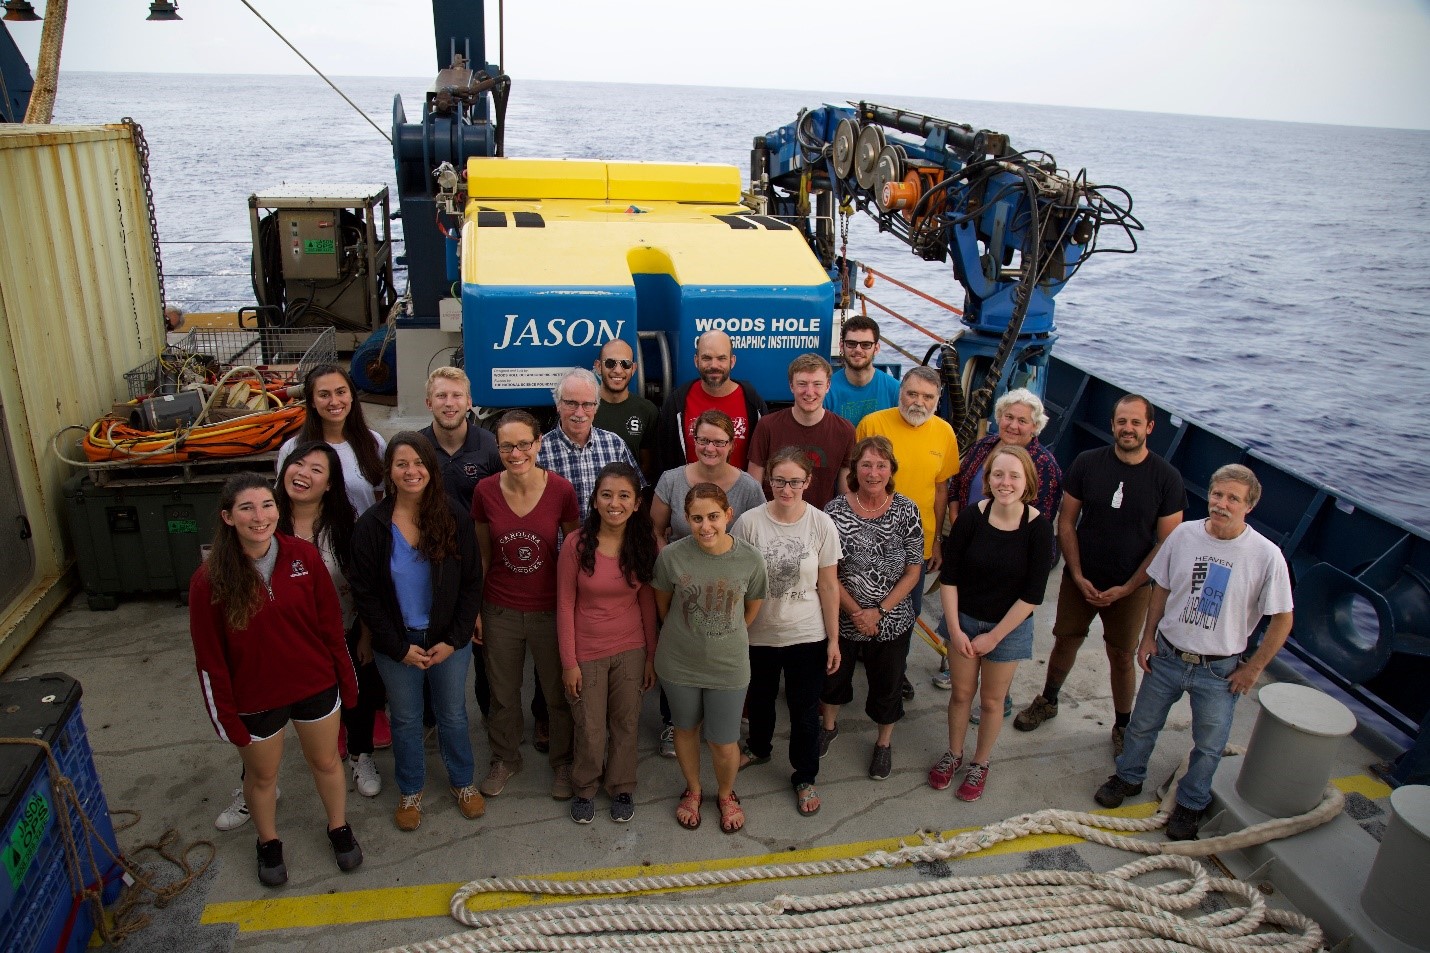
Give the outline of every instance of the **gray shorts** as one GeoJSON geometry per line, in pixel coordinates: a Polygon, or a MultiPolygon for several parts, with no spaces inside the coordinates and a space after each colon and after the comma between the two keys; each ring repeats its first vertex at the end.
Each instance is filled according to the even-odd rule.
{"type": "Polygon", "coordinates": [[[713,744],[737,744],[740,739],[741,716],[747,692],[746,686],[736,689],[707,689],[670,683],[662,679],[661,685],[667,697],[675,727],[684,730],[693,730],[703,725],[704,740],[713,744]]]}

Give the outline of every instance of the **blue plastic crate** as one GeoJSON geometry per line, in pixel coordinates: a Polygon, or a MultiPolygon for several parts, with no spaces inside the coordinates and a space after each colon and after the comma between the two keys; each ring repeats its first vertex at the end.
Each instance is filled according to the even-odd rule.
{"type": "MultiPolygon", "coordinates": [[[[58,813],[63,806],[53,790],[47,761],[39,748],[25,745],[0,745],[0,950],[16,953],[84,950],[96,926],[89,905],[77,901],[66,869],[58,813]]],[[[122,889],[121,870],[109,853],[118,854],[117,843],[83,723],[77,682],[65,675],[46,675],[0,683],[0,737],[34,737],[48,740],[63,774],[70,779],[95,832],[87,838],[78,814],[69,807],[71,828],[80,848],[85,877],[93,877],[87,858],[93,855],[104,880],[104,903],[111,903],[122,889]]]]}

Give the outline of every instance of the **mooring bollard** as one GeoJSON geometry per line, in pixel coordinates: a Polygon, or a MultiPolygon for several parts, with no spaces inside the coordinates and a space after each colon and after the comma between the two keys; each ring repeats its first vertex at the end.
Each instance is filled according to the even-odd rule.
{"type": "Polygon", "coordinates": [[[1357,720],[1346,706],[1316,689],[1279,682],[1260,689],[1257,701],[1261,706],[1236,784],[1236,791],[1251,806],[1273,817],[1284,818],[1303,814],[1319,804],[1332,772],[1333,760],[1343,738],[1354,730],[1357,720]]]}
{"type": "Polygon", "coordinates": [[[1392,814],[1360,898],[1362,909],[1377,926],[1416,949],[1430,949],[1430,917],[1426,913],[1426,877],[1430,870],[1430,786],[1410,785],[1395,790],[1390,796],[1392,814]]]}

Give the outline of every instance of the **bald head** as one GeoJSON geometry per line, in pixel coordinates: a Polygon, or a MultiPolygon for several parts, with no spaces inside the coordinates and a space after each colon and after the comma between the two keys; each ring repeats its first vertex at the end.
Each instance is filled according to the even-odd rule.
{"type": "Polygon", "coordinates": [[[728,395],[736,386],[730,378],[736,360],[733,354],[731,337],[723,331],[713,330],[702,333],[697,342],[695,363],[701,378],[702,386],[709,395],[719,397],[728,395]]]}
{"type": "Polygon", "coordinates": [[[628,393],[630,382],[635,374],[635,362],[633,350],[625,340],[615,337],[603,346],[594,367],[600,382],[601,400],[608,402],[621,402],[625,400],[628,393]]]}

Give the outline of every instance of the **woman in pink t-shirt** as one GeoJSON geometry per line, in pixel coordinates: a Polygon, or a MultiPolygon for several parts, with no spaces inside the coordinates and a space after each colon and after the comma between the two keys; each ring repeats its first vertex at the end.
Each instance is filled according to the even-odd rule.
{"type": "Polygon", "coordinates": [[[583,825],[594,819],[594,796],[603,776],[611,800],[610,815],[614,822],[627,823],[633,815],[637,757],[637,729],[643,692],[655,684],[654,657],[658,625],[652,580],[656,545],[650,518],[641,505],[640,477],[631,466],[619,462],[606,465],[599,473],[581,532],[567,539],[558,561],[557,632],[563,670],[563,682],[574,720],[574,746],[572,820],[583,825]]]}
{"type": "Polygon", "coordinates": [[[547,702],[550,731],[549,762],[553,770],[552,797],[561,800],[571,799],[572,729],[571,713],[563,692],[555,620],[558,533],[573,533],[578,521],[577,498],[572,484],[560,475],[536,466],[541,442],[538,421],[526,411],[513,410],[500,417],[496,431],[503,472],[484,478],[474,489],[471,508],[484,570],[484,602],[474,640],[482,644],[491,692],[491,708],[486,720],[492,763],[479,789],[486,797],[498,796],[521,766],[520,744],[523,726],[521,695],[528,649],[547,702]]]}

